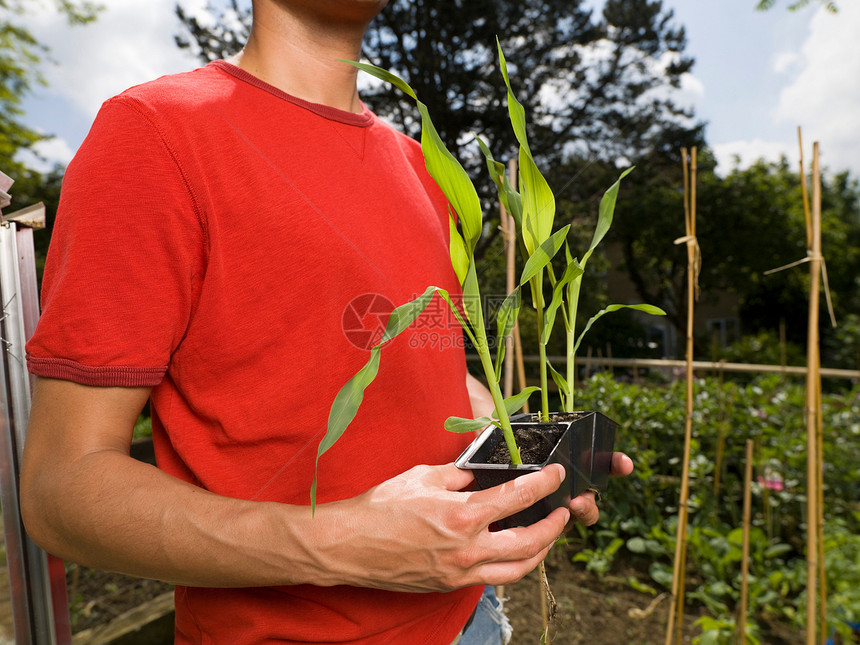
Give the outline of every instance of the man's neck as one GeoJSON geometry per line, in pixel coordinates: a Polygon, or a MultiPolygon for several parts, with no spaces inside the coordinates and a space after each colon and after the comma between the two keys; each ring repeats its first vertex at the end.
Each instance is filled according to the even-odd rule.
{"type": "Polygon", "coordinates": [[[242,69],[289,94],[308,101],[356,113],[361,111],[356,85],[357,70],[337,59],[357,60],[360,56],[361,44],[365,29],[372,15],[365,20],[340,20],[299,7],[303,3],[290,0],[263,0],[254,4],[254,20],[251,35],[243,51],[230,60],[242,69]]]}

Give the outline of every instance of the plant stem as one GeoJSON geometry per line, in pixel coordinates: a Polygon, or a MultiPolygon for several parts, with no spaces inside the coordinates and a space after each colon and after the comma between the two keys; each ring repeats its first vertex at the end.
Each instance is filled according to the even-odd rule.
{"type": "Polygon", "coordinates": [[[488,377],[488,387],[495,405],[500,427],[511,458],[511,463],[515,465],[523,464],[515,439],[509,418],[505,406],[503,396],[498,381],[491,377],[495,374],[493,363],[483,334],[478,334],[476,349],[480,358],[484,372],[488,377]]]}
{"type": "Polygon", "coordinates": [[[533,296],[536,313],[536,320],[539,337],[539,366],[541,401],[541,411],[540,420],[543,422],[549,422],[548,382],[547,375],[547,367],[546,344],[543,339],[544,329],[543,275],[540,271],[533,279],[534,283],[533,296]]]}
{"type": "MultiPolygon", "coordinates": [[[[539,343],[540,380],[541,400],[541,422],[549,422],[548,384],[547,373],[547,366],[546,345],[543,343],[539,343]]],[[[542,316],[538,314],[538,323],[540,326],[542,316]]]]}
{"type": "Polygon", "coordinates": [[[576,320],[577,307],[579,299],[581,283],[581,278],[577,278],[568,285],[568,297],[566,335],[566,354],[567,358],[566,371],[566,380],[568,390],[564,399],[564,407],[566,412],[573,412],[575,407],[574,395],[575,385],[575,354],[574,350],[575,344],[576,320]]]}

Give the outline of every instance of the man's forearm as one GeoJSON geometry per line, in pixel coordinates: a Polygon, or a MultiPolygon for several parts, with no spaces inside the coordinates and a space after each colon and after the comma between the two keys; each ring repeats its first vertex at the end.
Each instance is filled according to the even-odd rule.
{"type": "Polygon", "coordinates": [[[310,522],[310,509],[265,502],[251,502],[217,496],[115,451],[106,450],[84,456],[60,474],[56,472],[30,487],[21,502],[28,531],[47,551],[94,568],[121,571],[128,574],[194,586],[251,586],[308,583],[324,584],[307,543],[324,546],[330,526],[326,522],[331,513],[320,513],[310,522]]]}

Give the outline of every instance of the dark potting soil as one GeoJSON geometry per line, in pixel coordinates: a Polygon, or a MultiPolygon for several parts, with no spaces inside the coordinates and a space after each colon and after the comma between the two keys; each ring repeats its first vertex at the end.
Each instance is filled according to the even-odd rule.
{"type": "MultiPolygon", "coordinates": [[[[561,437],[565,429],[563,426],[550,425],[539,427],[514,427],[514,434],[523,464],[540,464],[547,460],[553,449],[561,437]]],[[[487,459],[488,464],[510,464],[511,460],[509,451],[504,441],[499,441],[487,459]]]]}
{"type": "MultiPolygon", "coordinates": [[[[561,422],[574,421],[582,417],[584,413],[577,411],[572,412],[550,412],[549,417],[551,422],[561,422]]],[[[529,419],[533,422],[540,422],[540,413],[533,413],[529,419]]]]}

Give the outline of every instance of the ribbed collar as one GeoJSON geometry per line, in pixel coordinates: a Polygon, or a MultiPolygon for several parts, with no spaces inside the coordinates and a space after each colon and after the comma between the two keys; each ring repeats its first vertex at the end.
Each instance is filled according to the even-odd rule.
{"type": "Polygon", "coordinates": [[[366,127],[372,124],[376,117],[362,102],[362,113],[354,113],[315,103],[293,96],[263,81],[235,65],[223,60],[216,60],[209,64],[229,74],[242,81],[252,85],[275,96],[332,121],[336,121],[348,125],[360,127],[366,127]]]}

